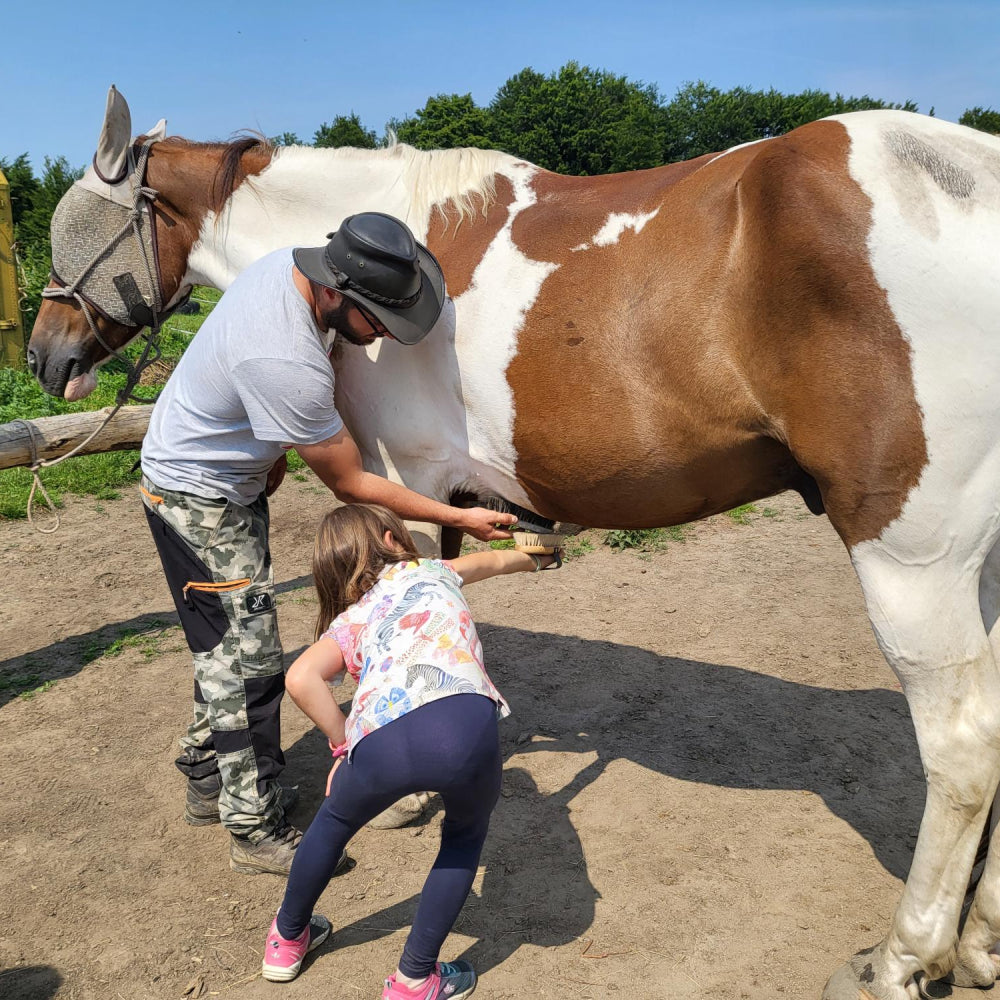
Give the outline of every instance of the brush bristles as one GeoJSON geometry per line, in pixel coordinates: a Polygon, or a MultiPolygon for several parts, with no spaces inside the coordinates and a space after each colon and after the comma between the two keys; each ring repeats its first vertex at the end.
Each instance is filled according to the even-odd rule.
{"type": "Polygon", "coordinates": [[[534,554],[552,554],[554,550],[562,545],[564,536],[560,534],[544,534],[517,531],[512,532],[516,550],[534,554]]]}

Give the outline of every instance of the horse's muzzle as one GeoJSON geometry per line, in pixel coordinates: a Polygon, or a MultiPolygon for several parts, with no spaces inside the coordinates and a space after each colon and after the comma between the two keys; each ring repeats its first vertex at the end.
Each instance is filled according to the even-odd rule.
{"type": "Polygon", "coordinates": [[[92,366],[87,358],[74,355],[74,352],[62,352],[55,356],[48,355],[46,351],[29,346],[26,357],[29,369],[45,392],[52,396],[63,397],[70,382],[77,380],[89,372],[92,366]]]}

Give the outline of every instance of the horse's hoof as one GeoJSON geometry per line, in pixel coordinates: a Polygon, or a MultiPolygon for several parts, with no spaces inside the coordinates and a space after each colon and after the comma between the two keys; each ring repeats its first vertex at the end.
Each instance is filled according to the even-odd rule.
{"type": "Polygon", "coordinates": [[[915,993],[900,985],[889,981],[882,967],[880,950],[877,946],[858,953],[832,975],[825,987],[822,996],[823,1000],[911,1000],[915,993]]]}
{"type": "Polygon", "coordinates": [[[400,828],[420,818],[423,814],[430,797],[428,793],[422,792],[405,796],[369,822],[368,826],[375,829],[393,829],[400,828]]]}
{"type": "Polygon", "coordinates": [[[988,951],[960,948],[955,965],[947,979],[948,982],[963,988],[990,988],[1000,975],[1000,957],[988,951]]]}

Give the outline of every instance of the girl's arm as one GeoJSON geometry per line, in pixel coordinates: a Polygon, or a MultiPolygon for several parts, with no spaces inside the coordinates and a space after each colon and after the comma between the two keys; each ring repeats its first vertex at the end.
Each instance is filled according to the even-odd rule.
{"type": "Polygon", "coordinates": [[[294,661],[286,676],[286,689],[293,700],[327,737],[335,747],[345,741],[345,717],[326,683],[345,668],[345,661],[339,646],[333,638],[324,636],[308,648],[294,661]]]}
{"type": "Polygon", "coordinates": [[[509,550],[492,550],[468,554],[450,561],[450,565],[462,578],[465,584],[475,583],[499,575],[505,575],[520,572],[532,572],[537,569],[544,568],[556,562],[555,555],[533,555],[529,553],[509,550]]]}

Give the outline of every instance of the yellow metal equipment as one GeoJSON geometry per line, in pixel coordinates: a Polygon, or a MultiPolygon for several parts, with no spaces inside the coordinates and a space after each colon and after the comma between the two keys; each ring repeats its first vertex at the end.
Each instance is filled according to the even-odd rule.
{"type": "Polygon", "coordinates": [[[24,367],[26,346],[20,311],[13,243],[14,238],[9,186],[4,174],[0,170],[0,367],[24,367]]]}

